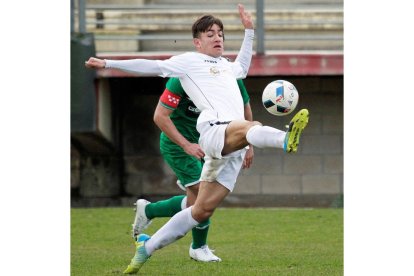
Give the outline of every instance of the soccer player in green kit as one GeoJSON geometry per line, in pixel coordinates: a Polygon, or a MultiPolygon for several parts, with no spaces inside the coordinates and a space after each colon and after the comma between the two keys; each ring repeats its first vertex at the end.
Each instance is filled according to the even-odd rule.
{"type": "MultiPolygon", "coordinates": [[[[177,185],[186,192],[186,195],[180,195],[172,197],[168,199],[152,203],[144,199],[138,199],[136,202],[136,213],[132,229],[134,239],[148,227],[152,219],[158,217],[171,217],[181,210],[193,205],[198,193],[200,175],[202,170],[204,153],[198,144],[199,134],[196,129],[196,124],[200,111],[187,95],[182,87],[178,78],[170,78],[156,108],[154,115],[154,121],[162,131],[160,138],[160,150],[164,159],[172,169],[178,178],[177,185]]],[[[209,218],[192,229],[193,241],[190,246],[189,253],[190,257],[195,260],[205,262],[218,262],[222,260],[209,249],[207,242],[207,238],[210,222],[209,218]]],[[[244,102],[245,116],[246,120],[252,121],[252,114],[249,102],[249,96],[242,80],[237,81],[244,102]]],[[[253,158],[253,148],[251,145],[246,154],[243,164],[243,168],[250,168],[253,158]]]]}

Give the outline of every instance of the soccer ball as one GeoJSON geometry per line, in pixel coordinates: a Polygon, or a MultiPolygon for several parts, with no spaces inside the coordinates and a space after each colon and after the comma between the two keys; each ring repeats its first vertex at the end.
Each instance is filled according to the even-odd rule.
{"type": "Polygon", "coordinates": [[[275,80],[277,81],[270,82],[265,88],[262,95],[262,102],[266,110],[270,113],[277,116],[284,116],[291,113],[296,107],[299,99],[299,95],[297,90],[294,85],[287,81],[283,80],[275,80]]]}

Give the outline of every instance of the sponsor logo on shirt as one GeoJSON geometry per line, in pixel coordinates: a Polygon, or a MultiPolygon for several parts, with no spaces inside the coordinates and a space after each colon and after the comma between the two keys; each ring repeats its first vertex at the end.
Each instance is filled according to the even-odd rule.
{"type": "Polygon", "coordinates": [[[188,100],[188,104],[185,112],[188,117],[194,118],[198,118],[199,115],[201,111],[197,108],[191,100],[192,99],[187,98],[188,100]]]}
{"type": "Polygon", "coordinates": [[[220,70],[213,66],[213,67],[210,68],[210,74],[212,74],[214,76],[220,75],[220,70]]]}
{"type": "Polygon", "coordinates": [[[200,109],[199,109],[196,107],[189,105],[188,108],[189,111],[199,114],[197,113],[200,113],[200,109]]]}
{"type": "Polygon", "coordinates": [[[213,63],[217,64],[217,61],[211,60],[205,60],[203,61],[209,63],[213,63]]]}

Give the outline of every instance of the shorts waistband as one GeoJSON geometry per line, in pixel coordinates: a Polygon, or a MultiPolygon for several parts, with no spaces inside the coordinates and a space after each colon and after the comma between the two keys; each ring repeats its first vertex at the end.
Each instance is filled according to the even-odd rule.
{"type": "Polygon", "coordinates": [[[222,121],[218,121],[214,123],[209,122],[210,126],[217,125],[223,125],[228,124],[232,121],[224,121],[220,122],[222,121]]]}

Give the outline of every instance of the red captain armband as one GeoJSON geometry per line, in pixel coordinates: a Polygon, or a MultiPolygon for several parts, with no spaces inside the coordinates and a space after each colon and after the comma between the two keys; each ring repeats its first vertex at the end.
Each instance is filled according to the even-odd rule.
{"type": "Polygon", "coordinates": [[[165,105],[174,109],[176,109],[178,105],[181,98],[181,97],[173,93],[167,89],[166,88],[160,98],[160,101],[165,105]]]}

